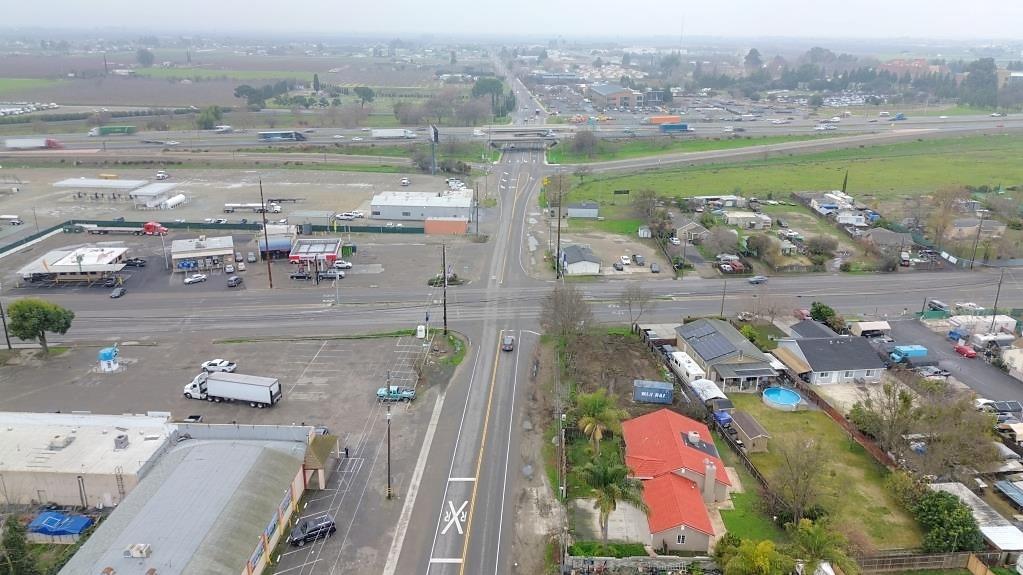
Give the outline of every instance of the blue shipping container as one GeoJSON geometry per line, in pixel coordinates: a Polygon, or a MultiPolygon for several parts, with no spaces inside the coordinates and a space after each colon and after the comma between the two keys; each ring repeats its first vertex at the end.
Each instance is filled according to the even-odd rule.
{"type": "Polygon", "coordinates": [[[673,404],[673,384],[666,382],[643,380],[634,380],[634,401],[644,403],[669,404],[673,404]]]}

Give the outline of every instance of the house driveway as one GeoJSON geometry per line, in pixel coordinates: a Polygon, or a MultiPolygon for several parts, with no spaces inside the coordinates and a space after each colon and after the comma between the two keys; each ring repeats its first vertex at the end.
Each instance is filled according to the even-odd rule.
{"type": "MultiPolygon", "coordinates": [[[[619,503],[616,510],[610,514],[609,519],[608,534],[609,540],[641,543],[647,545],[651,544],[648,524],[645,513],[627,503],[619,503]]],[[[572,503],[575,517],[576,533],[578,539],[600,540],[599,513],[593,506],[593,499],[574,499],[572,503]]]]}

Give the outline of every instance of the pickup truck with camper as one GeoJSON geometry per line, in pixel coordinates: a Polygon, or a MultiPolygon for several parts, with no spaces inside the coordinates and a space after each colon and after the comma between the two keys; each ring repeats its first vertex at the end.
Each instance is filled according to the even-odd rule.
{"type": "Polygon", "coordinates": [[[199,373],[189,384],[184,387],[183,391],[185,398],[205,400],[212,402],[235,401],[248,403],[252,407],[264,408],[272,406],[282,399],[282,389],[279,379],[273,378],[223,372],[199,373]]]}

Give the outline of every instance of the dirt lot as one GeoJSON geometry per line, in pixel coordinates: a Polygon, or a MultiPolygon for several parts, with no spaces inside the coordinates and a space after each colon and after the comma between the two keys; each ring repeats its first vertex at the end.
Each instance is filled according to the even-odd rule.
{"type": "MultiPolygon", "coordinates": [[[[373,194],[383,191],[438,191],[446,188],[444,177],[409,173],[413,185],[401,188],[398,183],[404,174],[385,174],[304,170],[168,170],[172,178],[166,182],[179,184],[170,194],[185,194],[189,201],[171,210],[136,210],[123,192],[113,201],[110,191],[55,188],[52,184],[63,179],[83,177],[94,178],[100,173],[115,173],[122,179],[153,179],[154,169],[22,168],[5,166],[3,175],[20,180],[20,184],[0,184],[0,213],[20,215],[26,224],[20,227],[0,226],[0,243],[4,243],[4,238],[38,224],[42,228],[73,218],[113,218],[121,215],[130,221],[153,220],[169,222],[178,219],[193,221],[224,217],[235,223],[244,218],[254,222],[259,214],[237,212],[230,214],[223,214],[224,203],[259,203],[259,181],[262,180],[264,198],[299,198],[298,202],[282,204],[283,213],[270,215],[275,218],[288,218],[291,211],[326,211],[337,212],[359,209],[369,214],[369,202],[373,194]],[[17,194],[10,193],[10,187],[17,185],[20,190],[17,194]],[[81,198],[75,197],[77,191],[87,192],[81,198]],[[103,195],[97,200],[92,195],[97,191],[103,195]]],[[[289,224],[302,224],[301,218],[289,218],[289,224]]]]}

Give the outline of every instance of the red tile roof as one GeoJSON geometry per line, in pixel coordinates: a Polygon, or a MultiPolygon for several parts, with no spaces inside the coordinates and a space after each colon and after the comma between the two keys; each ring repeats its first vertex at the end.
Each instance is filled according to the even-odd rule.
{"type": "Polygon", "coordinates": [[[685,441],[684,436],[690,431],[699,432],[702,441],[713,447],[713,439],[708,428],[703,424],[666,408],[623,422],[622,433],[626,444],[625,461],[634,476],[640,478],[650,478],[673,472],[683,468],[701,475],[705,473],[705,460],[710,459],[716,466],[716,481],[725,485],[730,484],[723,462],[717,457],[690,445],[685,441]]]}
{"type": "MultiPolygon", "coordinates": [[[[648,517],[648,526],[651,534],[658,533],[682,525],[710,535],[714,535],[713,527],[703,501],[699,487],[692,481],[672,473],[668,473],[653,479],[643,481],[643,499],[650,510],[648,517]]],[[[655,548],[660,542],[653,541],[655,548]]]]}

